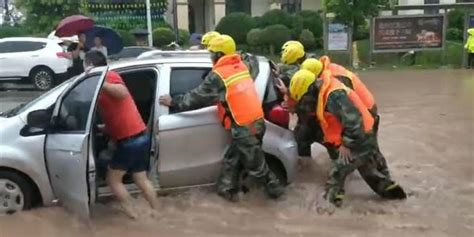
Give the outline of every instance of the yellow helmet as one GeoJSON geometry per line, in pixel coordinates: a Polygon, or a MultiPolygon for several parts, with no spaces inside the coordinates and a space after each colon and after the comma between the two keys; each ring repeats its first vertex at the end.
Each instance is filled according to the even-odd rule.
{"type": "Polygon", "coordinates": [[[208,32],[202,36],[201,43],[203,45],[206,47],[208,47],[209,44],[212,39],[216,37],[222,35],[218,32],[214,31],[210,31],[208,32]]]}
{"type": "Polygon", "coordinates": [[[281,57],[281,62],[284,64],[293,64],[297,62],[297,60],[303,57],[304,57],[305,53],[304,48],[297,44],[293,43],[291,44],[289,44],[283,49],[281,57]]]}
{"type": "Polygon", "coordinates": [[[291,79],[289,88],[290,96],[293,100],[300,101],[303,96],[307,93],[309,87],[315,82],[316,78],[315,74],[314,74],[310,71],[305,69],[301,69],[293,75],[292,79],[291,79]]]}
{"type": "Polygon", "coordinates": [[[282,47],[281,49],[283,52],[285,48],[292,44],[293,44],[297,45],[303,49],[304,52],[304,48],[303,44],[298,41],[292,40],[285,42],[282,47]]]}
{"type": "Polygon", "coordinates": [[[305,69],[310,71],[316,75],[317,76],[320,74],[323,68],[323,65],[321,61],[317,59],[313,58],[309,58],[304,61],[301,66],[301,69],[305,69]]]}
{"type": "Polygon", "coordinates": [[[209,42],[208,49],[211,52],[216,53],[220,52],[226,55],[234,54],[236,51],[236,46],[235,42],[232,37],[223,34],[214,38],[209,42]]]}

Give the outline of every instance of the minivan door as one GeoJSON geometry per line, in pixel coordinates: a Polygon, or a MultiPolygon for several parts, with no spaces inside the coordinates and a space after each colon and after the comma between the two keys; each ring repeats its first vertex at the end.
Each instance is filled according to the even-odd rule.
{"type": "Polygon", "coordinates": [[[83,218],[88,218],[90,213],[89,205],[94,203],[95,195],[95,166],[91,148],[90,136],[92,128],[92,123],[97,99],[100,89],[105,77],[107,69],[102,68],[79,78],[61,95],[56,103],[52,116],[52,125],[47,134],[45,145],[45,156],[51,184],[55,195],[64,207],[83,218]]]}
{"type": "MultiPolygon", "coordinates": [[[[221,123],[217,117],[217,106],[212,102],[203,108],[186,111],[179,111],[164,106],[160,106],[159,119],[159,143],[160,147],[159,154],[159,180],[161,188],[174,188],[215,183],[220,172],[222,163],[222,159],[230,140],[230,133],[224,129],[221,123]]],[[[182,95],[200,85],[206,76],[211,70],[211,64],[187,63],[172,64],[161,67],[159,95],[169,94],[172,96],[182,95]]]]}

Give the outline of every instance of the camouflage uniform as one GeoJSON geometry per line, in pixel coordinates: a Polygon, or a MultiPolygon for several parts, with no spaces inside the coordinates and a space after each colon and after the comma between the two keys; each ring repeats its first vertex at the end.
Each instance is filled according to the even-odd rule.
{"type": "MultiPolygon", "coordinates": [[[[345,147],[350,149],[353,162],[345,164],[343,160],[338,158],[332,159],[332,165],[326,185],[326,189],[325,198],[335,205],[341,205],[344,194],[344,186],[345,178],[352,172],[357,169],[362,177],[371,188],[374,191],[382,197],[387,198],[405,198],[406,196],[402,188],[399,186],[386,175],[377,169],[378,165],[376,160],[377,146],[375,135],[371,133],[364,132],[362,118],[358,109],[354,106],[345,91],[337,90],[330,94],[325,110],[335,115],[341,122],[343,128],[342,141],[345,147]]],[[[317,99],[314,100],[302,106],[306,108],[316,108],[317,103],[317,99]]],[[[339,151],[332,145],[335,157],[339,157],[339,151]]]]}
{"type": "Polygon", "coordinates": [[[254,55],[249,53],[239,52],[240,55],[243,62],[247,67],[253,80],[255,80],[257,77],[259,73],[259,63],[257,57],[254,55]]]}
{"type": "MultiPolygon", "coordinates": [[[[376,146],[377,152],[375,156],[375,161],[377,165],[377,169],[384,174],[389,177],[390,177],[390,173],[387,164],[386,160],[383,154],[380,150],[378,142],[378,132],[380,120],[380,116],[378,114],[378,110],[376,105],[374,105],[373,108],[369,109],[369,111],[373,117],[374,119],[374,125],[373,129],[375,137],[376,146]]],[[[353,87],[352,83],[350,79],[344,76],[336,76],[336,78],[346,86],[351,89],[353,89],[353,87]]]]}
{"type": "Polygon", "coordinates": [[[280,73],[279,78],[284,82],[285,86],[289,87],[289,86],[291,79],[295,73],[299,70],[300,70],[300,65],[295,63],[296,64],[289,64],[291,65],[283,64],[279,65],[279,69],[280,73]]]}
{"type": "MultiPolygon", "coordinates": [[[[280,183],[272,171],[270,171],[266,163],[264,154],[261,148],[262,144],[262,140],[265,130],[264,120],[260,119],[249,125],[245,126],[240,126],[232,120],[231,129],[232,141],[225,155],[222,170],[218,182],[217,188],[219,194],[229,199],[239,191],[239,180],[242,168],[250,172],[248,173],[264,182],[268,194],[272,198],[271,188],[275,188],[280,183]]],[[[198,87],[183,95],[177,96],[173,98],[173,107],[177,107],[180,110],[185,110],[196,109],[206,105],[213,104],[220,102],[223,104],[227,114],[231,114],[226,104],[226,88],[221,78],[215,72],[211,72],[198,87]]]]}

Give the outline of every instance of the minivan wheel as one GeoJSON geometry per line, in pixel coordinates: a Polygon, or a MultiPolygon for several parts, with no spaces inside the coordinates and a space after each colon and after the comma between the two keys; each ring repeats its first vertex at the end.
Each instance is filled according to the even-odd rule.
{"type": "Polygon", "coordinates": [[[54,73],[48,68],[44,67],[40,67],[33,70],[30,74],[30,78],[33,84],[37,89],[45,91],[51,89],[54,85],[54,73]]]}
{"type": "Polygon", "coordinates": [[[288,184],[287,175],[286,171],[281,161],[274,157],[268,154],[266,154],[266,161],[269,168],[276,176],[279,180],[282,185],[286,185],[288,184]]]}
{"type": "Polygon", "coordinates": [[[24,210],[31,208],[32,204],[32,200],[33,190],[30,184],[27,179],[16,173],[9,171],[0,171],[0,215],[11,214],[24,210]]]}

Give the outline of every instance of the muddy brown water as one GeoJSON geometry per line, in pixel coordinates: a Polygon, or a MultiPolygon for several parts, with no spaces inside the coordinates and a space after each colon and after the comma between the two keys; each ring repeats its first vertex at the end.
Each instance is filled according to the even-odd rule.
{"type": "Polygon", "coordinates": [[[347,196],[344,206],[331,216],[319,215],[311,209],[311,200],[322,192],[329,164],[326,154],[318,156],[303,169],[295,182],[288,187],[288,193],[285,199],[277,202],[266,200],[260,190],[253,190],[238,204],[224,202],[209,189],[196,189],[160,198],[162,209],[158,218],[151,218],[144,201],[138,198],[135,202],[141,214],[139,220],[132,222],[118,211],[115,203],[98,204],[89,223],[81,221],[59,207],[41,208],[9,216],[0,217],[0,236],[28,236],[41,237],[64,236],[112,236],[116,237],[131,236],[274,236],[376,236],[473,236],[474,228],[474,71],[460,70],[433,70],[429,71],[383,71],[361,72],[361,76],[375,94],[382,118],[379,138],[382,150],[386,156],[394,178],[404,186],[410,195],[407,201],[383,201],[370,191],[358,175],[351,175],[347,182],[347,196]]]}

